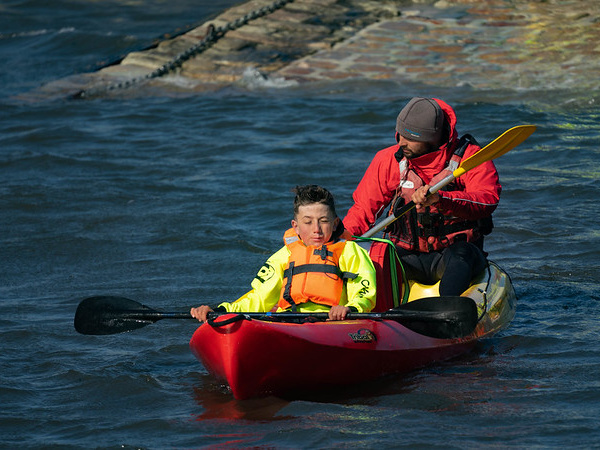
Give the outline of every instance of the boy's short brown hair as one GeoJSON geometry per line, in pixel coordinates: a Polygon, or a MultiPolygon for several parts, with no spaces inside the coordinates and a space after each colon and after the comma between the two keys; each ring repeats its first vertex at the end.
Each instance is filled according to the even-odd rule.
{"type": "Polygon", "coordinates": [[[292,190],[295,194],[294,205],[294,218],[296,218],[299,211],[299,207],[311,204],[318,203],[326,205],[332,213],[333,217],[337,217],[335,209],[335,202],[332,194],[326,189],[317,185],[305,185],[301,186],[297,186],[292,190]]]}

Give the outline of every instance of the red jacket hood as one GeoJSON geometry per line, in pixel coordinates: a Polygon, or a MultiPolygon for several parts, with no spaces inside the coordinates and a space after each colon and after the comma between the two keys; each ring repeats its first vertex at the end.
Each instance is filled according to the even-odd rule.
{"type": "Polygon", "coordinates": [[[433,100],[437,102],[441,108],[445,116],[446,122],[449,126],[450,132],[448,142],[440,147],[442,150],[449,143],[452,150],[458,139],[458,134],[456,129],[457,121],[457,117],[455,112],[452,107],[443,101],[434,97],[433,100]]]}

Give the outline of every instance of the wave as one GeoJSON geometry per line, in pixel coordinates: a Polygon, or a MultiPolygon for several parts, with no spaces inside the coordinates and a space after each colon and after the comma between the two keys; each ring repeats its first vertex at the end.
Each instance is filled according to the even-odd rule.
{"type": "Polygon", "coordinates": [[[76,32],[76,27],[64,27],[59,29],[44,29],[25,31],[10,33],[0,33],[0,39],[12,39],[17,38],[32,37],[50,34],[63,34],[76,32]]]}

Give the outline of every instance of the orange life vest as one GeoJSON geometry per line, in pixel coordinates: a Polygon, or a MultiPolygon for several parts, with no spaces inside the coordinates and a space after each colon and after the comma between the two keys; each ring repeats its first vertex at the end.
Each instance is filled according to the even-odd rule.
{"type": "Polygon", "coordinates": [[[296,305],[302,303],[309,302],[331,306],[338,305],[341,298],[345,280],[354,278],[358,275],[348,272],[342,272],[339,267],[339,260],[345,246],[345,241],[331,241],[318,248],[314,246],[306,246],[291,228],[284,234],[284,241],[291,254],[284,272],[282,289],[278,306],[283,309],[291,307],[292,311],[296,311],[296,305]]]}

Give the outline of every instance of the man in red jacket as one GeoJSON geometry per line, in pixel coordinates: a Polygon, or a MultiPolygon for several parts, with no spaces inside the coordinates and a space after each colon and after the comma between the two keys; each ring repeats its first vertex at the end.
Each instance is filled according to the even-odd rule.
{"type": "Polygon", "coordinates": [[[408,278],[428,284],[440,281],[440,295],[447,296],[459,295],[467,289],[472,278],[485,269],[486,259],[483,249],[483,237],[491,232],[493,226],[491,216],[498,204],[501,190],[495,165],[490,161],[470,170],[441,190],[427,197],[428,188],[458,168],[461,158],[468,158],[481,148],[469,134],[459,139],[456,127],[457,119],[454,110],[442,100],[418,97],[412,99],[402,110],[397,118],[396,137],[397,144],[382,150],[376,154],[353,195],[354,202],[343,222],[347,231],[358,236],[369,230],[388,205],[394,210],[412,200],[418,206],[390,225],[386,231],[387,237],[395,243],[408,278]]]}

